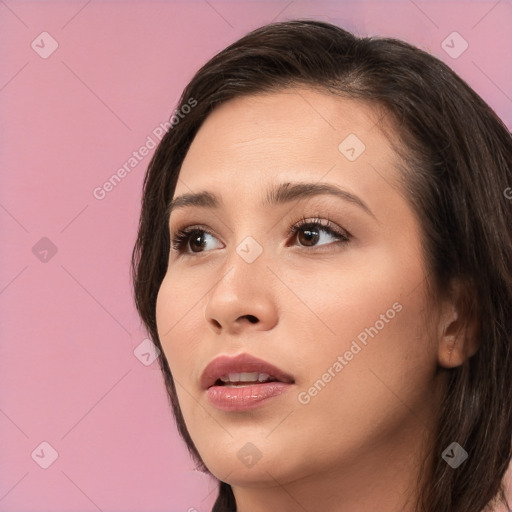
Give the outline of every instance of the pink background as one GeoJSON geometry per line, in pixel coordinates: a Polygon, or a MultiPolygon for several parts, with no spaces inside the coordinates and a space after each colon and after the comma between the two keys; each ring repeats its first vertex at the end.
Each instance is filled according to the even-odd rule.
{"type": "Polygon", "coordinates": [[[361,35],[382,35],[402,38],[433,53],[451,66],[491,105],[512,130],[512,3],[508,1],[288,1],[51,1],[10,1],[0,3],[1,64],[0,69],[1,146],[0,223],[2,242],[0,269],[0,454],[0,511],[165,511],[210,511],[216,494],[216,483],[195,470],[175,427],[156,361],[147,367],[133,353],[146,336],[134,308],[129,277],[129,261],[137,226],[142,179],[151,155],[145,156],[102,200],[95,197],[92,190],[103,185],[151,137],[158,142],[153,131],[172,114],[181,91],[196,70],[215,53],[250,30],[272,21],[305,17],[334,22],[361,35]],[[449,57],[440,44],[455,30],[470,44],[459,58],[449,57]],[[45,31],[59,44],[57,50],[45,59],[31,47],[33,41],[40,52],[51,49],[51,41],[45,31]],[[46,470],[39,465],[51,462],[51,448],[40,444],[47,441],[59,456],[46,470]]]}

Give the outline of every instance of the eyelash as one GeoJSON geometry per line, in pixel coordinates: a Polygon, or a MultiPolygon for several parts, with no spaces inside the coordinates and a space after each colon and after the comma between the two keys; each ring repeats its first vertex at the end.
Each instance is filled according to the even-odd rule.
{"type": "MultiPolygon", "coordinates": [[[[303,215],[300,220],[291,225],[288,229],[287,237],[295,235],[302,229],[306,227],[317,227],[335,237],[339,240],[336,242],[311,247],[303,246],[306,250],[318,250],[317,247],[321,247],[348,243],[352,236],[345,230],[338,227],[327,218],[326,222],[317,217],[309,220],[303,215]]],[[[185,244],[189,242],[191,234],[195,232],[203,232],[215,237],[209,230],[199,226],[190,226],[177,231],[176,235],[171,239],[171,248],[181,254],[191,255],[205,254],[201,252],[196,253],[190,252],[186,252],[184,249],[185,244]]]]}

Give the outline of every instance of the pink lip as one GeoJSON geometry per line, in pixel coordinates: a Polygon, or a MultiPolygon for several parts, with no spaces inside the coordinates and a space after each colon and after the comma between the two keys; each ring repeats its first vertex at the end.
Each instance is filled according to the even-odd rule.
{"type": "Polygon", "coordinates": [[[210,403],[219,409],[227,411],[237,411],[253,409],[269,399],[277,396],[287,391],[294,382],[293,377],[271,364],[247,354],[241,354],[234,357],[220,356],[210,362],[203,372],[201,379],[201,386],[205,390],[210,403]],[[231,387],[224,385],[214,385],[221,376],[231,373],[240,373],[243,372],[252,372],[265,373],[278,380],[236,387],[231,387]]]}
{"type": "Polygon", "coordinates": [[[214,385],[209,388],[206,393],[208,399],[212,405],[221,410],[228,411],[242,411],[256,408],[272,398],[280,395],[289,390],[293,383],[278,382],[274,381],[237,387],[221,386],[214,385]]]}
{"type": "Polygon", "coordinates": [[[215,384],[216,381],[222,376],[231,373],[252,372],[265,373],[281,382],[288,383],[294,383],[293,377],[282,370],[265,361],[245,353],[233,357],[225,355],[219,356],[210,362],[203,371],[201,378],[201,385],[202,389],[207,389],[215,384]]]}

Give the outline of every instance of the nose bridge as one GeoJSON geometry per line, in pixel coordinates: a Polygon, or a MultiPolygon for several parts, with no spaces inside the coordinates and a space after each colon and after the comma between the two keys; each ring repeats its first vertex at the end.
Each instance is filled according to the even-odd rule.
{"type": "Polygon", "coordinates": [[[271,274],[266,267],[268,251],[264,251],[263,244],[259,243],[255,238],[249,235],[244,237],[241,241],[229,249],[222,269],[219,273],[218,280],[212,289],[212,293],[216,292],[228,296],[236,296],[238,300],[243,301],[245,297],[254,296],[259,288],[263,289],[267,287],[262,285],[271,274]]]}
{"type": "Polygon", "coordinates": [[[208,294],[207,304],[204,311],[206,321],[210,324],[214,324],[216,329],[221,328],[232,329],[245,319],[254,324],[259,324],[255,328],[268,328],[276,322],[276,306],[269,280],[273,276],[267,267],[267,253],[260,242],[250,235],[246,235],[237,244],[230,248],[223,266],[215,283],[208,294]]]}
{"type": "Polygon", "coordinates": [[[261,225],[261,222],[254,222],[257,217],[255,206],[247,203],[245,208],[240,208],[235,216],[238,220],[231,225],[232,230],[230,234],[230,245],[226,259],[225,266],[226,270],[235,265],[233,271],[237,273],[254,273],[256,269],[263,271],[267,269],[263,263],[269,254],[269,248],[263,250],[266,243],[267,235],[265,227],[261,225]]]}

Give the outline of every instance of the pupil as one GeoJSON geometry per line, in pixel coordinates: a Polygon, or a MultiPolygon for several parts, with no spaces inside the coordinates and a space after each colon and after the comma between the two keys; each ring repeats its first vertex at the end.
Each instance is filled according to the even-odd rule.
{"type": "Polygon", "coordinates": [[[200,249],[204,248],[204,239],[201,243],[201,241],[198,242],[198,240],[200,240],[203,238],[203,234],[201,232],[197,231],[195,235],[193,233],[190,239],[190,244],[193,251],[194,252],[201,252],[199,251],[194,251],[194,246],[193,244],[197,241],[200,249]]]}
{"type": "Polygon", "coordinates": [[[305,245],[314,245],[318,240],[318,231],[313,229],[303,229],[302,234],[303,232],[305,236],[306,234],[306,238],[309,243],[302,244],[305,245]]]}

